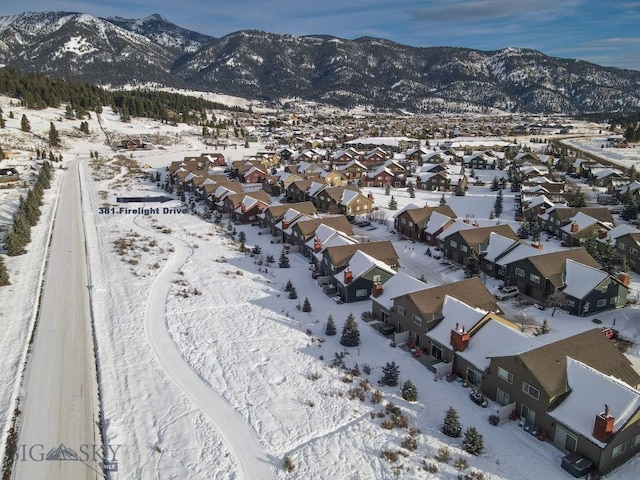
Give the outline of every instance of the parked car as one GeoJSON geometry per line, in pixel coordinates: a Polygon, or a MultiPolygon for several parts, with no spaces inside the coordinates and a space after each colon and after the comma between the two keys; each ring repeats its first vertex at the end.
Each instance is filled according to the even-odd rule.
{"type": "Polygon", "coordinates": [[[503,286],[498,288],[498,293],[494,294],[497,300],[505,300],[511,298],[516,297],[520,294],[518,287],[514,286],[503,286]]]}
{"type": "Polygon", "coordinates": [[[593,462],[576,451],[563,457],[561,463],[562,468],[576,478],[580,478],[586,476],[590,472],[593,467],[593,462]]]}

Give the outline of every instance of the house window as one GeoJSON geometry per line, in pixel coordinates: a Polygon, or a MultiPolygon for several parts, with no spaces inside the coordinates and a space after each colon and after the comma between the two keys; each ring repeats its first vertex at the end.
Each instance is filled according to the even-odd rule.
{"type": "Polygon", "coordinates": [[[502,390],[499,388],[497,388],[496,395],[496,400],[501,406],[505,406],[509,404],[510,402],[510,395],[506,392],[502,390]]]}
{"type": "Polygon", "coordinates": [[[423,321],[421,317],[416,315],[417,314],[412,314],[412,320],[416,325],[421,326],[423,321]]]}
{"type": "Polygon", "coordinates": [[[597,302],[597,307],[602,307],[606,306],[607,302],[607,300],[605,299],[599,299],[597,302]]]}
{"type": "Polygon", "coordinates": [[[443,353],[442,349],[438,346],[434,344],[433,343],[431,350],[431,355],[435,358],[441,360],[443,360],[443,353]]]}
{"type": "Polygon", "coordinates": [[[539,276],[531,273],[529,277],[532,282],[539,284],[540,282],[540,278],[539,276]]]}
{"type": "Polygon", "coordinates": [[[613,448],[612,453],[612,458],[614,458],[618,456],[624,452],[625,451],[626,443],[627,442],[624,442],[620,444],[613,448]]]}
{"type": "Polygon", "coordinates": [[[357,289],[355,293],[356,297],[363,297],[367,296],[367,289],[357,289]]]}
{"type": "Polygon", "coordinates": [[[522,390],[530,396],[536,400],[539,400],[539,396],[540,394],[539,390],[538,390],[526,382],[523,382],[523,385],[522,390]]]}
{"type": "Polygon", "coordinates": [[[481,373],[469,367],[467,370],[467,378],[469,382],[476,386],[480,386],[481,381],[482,377],[481,373]]]}
{"type": "Polygon", "coordinates": [[[454,248],[457,248],[458,245],[456,241],[452,240],[450,240],[450,246],[454,248]]]}
{"type": "Polygon", "coordinates": [[[614,296],[610,298],[610,303],[611,305],[615,305],[618,302],[619,298],[618,296],[614,296]]]}
{"type": "Polygon", "coordinates": [[[463,252],[467,252],[468,250],[468,249],[466,245],[462,245],[461,244],[460,249],[463,252]]]}
{"type": "Polygon", "coordinates": [[[575,305],[575,301],[573,300],[567,299],[566,302],[567,302],[567,306],[572,307],[576,306],[575,305]]]}
{"type": "Polygon", "coordinates": [[[637,255],[638,251],[636,248],[631,247],[629,251],[631,255],[637,255]]]}
{"type": "Polygon", "coordinates": [[[398,313],[403,316],[404,316],[406,312],[404,307],[400,305],[398,307],[398,313]]]}
{"type": "Polygon", "coordinates": [[[517,276],[524,277],[525,275],[525,273],[523,269],[516,267],[515,269],[515,273],[517,276]]]}
{"type": "Polygon", "coordinates": [[[409,221],[408,224],[408,226],[411,226],[409,227],[413,226],[413,222],[411,221],[409,221]]]}
{"type": "Polygon", "coordinates": [[[577,446],[577,437],[561,427],[557,425],[555,436],[555,443],[563,449],[567,451],[572,452],[576,450],[577,446]]]}
{"type": "Polygon", "coordinates": [[[530,408],[526,405],[522,403],[521,410],[521,418],[527,423],[531,425],[535,424],[535,411],[530,408]]]}
{"type": "Polygon", "coordinates": [[[618,246],[620,250],[621,250],[625,251],[626,249],[626,245],[622,243],[621,242],[618,246]]]}
{"type": "Polygon", "coordinates": [[[513,383],[513,376],[510,372],[505,369],[501,367],[498,367],[498,376],[502,379],[509,383],[513,383]]]}
{"type": "Polygon", "coordinates": [[[631,439],[630,444],[630,448],[640,445],[640,434],[638,434],[631,439]]]}

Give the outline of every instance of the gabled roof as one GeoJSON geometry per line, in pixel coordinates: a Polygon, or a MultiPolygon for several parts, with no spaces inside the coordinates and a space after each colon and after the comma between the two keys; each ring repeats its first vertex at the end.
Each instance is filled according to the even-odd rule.
{"type": "Polygon", "coordinates": [[[493,263],[498,258],[505,254],[510,249],[514,248],[519,241],[511,238],[503,236],[495,232],[490,232],[489,238],[484,257],[483,258],[488,261],[493,263]]]}
{"type": "MultiPolygon", "coordinates": [[[[384,262],[377,259],[359,250],[354,254],[349,261],[348,269],[352,272],[352,281],[356,280],[370,271],[375,268],[384,271],[391,275],[395,275],[395,271],[388,265],[384,262]]],[[[333,276],[339,283],[344,284],[344,272],[341,272],[333,276]]]]}
{"type": "Polygon", "coordinates": [[[445,206],[450,210],[450,214],[441,213],[447,211],[444,209],[438,209],[433,211],[426,222],[423,228],[426,233],[430,234],[434,234],[448,223],[453,221],[456,217],[454,212],[446,204],[445,206]]]}
{"type": "Polygon", "coordinates": [[[590,266],[596,269],[601,269],[601,265],[588,253],[584,247],[578,247],[573,249],[563,250],[531,257],[529,259],[532,265],[547,279],[552,283],[555,288],[564,286],[563,275],[566,259],[571,259],[582,264],[590,266]]]}
{"type": "Polygon", "coordinates": [[[568,356],[566,360],[566,378],[570,393],[558,406],[549,412],[550,416],[588,439],[602,448],[606,445],[593,436],[594,423],[596,415],[603,413],[606,405],[609,413],[614,419],[614,433],[620,430],[640,408],[640,392],[636,389],[614,377],[603,373],[578,360],[568,356]]]}
{"type": "Polygon", "coordinates": [[[469,229],[460,230],[459,235],[466,241],[468,245],[473,246],[487,243],[488,240],[491,233],[496,233],[504,237],[516,240],[519,238],[510,225],[506,224],[483,227],[477,227],[469,229]]]}
{"type": "Polygon", "coordinates": [[[442,306],[442,313],[443,319],[433,329],[426,333],[426,336],[442,345],[446,346],[450,345],[451,334],[451,330],[455,329],[464,328],[466,332],[473,326],[477,324],[487,313],[485,310],[472,307],[461,301],[446,294],[442,306]]]}
{"type": "Polygon", "coordinates": [[[225,197],[225,202],[231,203],[234,209],[240,206],[243,202],[246,197],[249,197],[253,199],[258,200],[265,204],[269,204],[271,201],[271,197],[265,191],[261,190],[251,192],[247,192],[231,193],[225,197]]]}
{"type": "Polygon", "coordinates": [[[338,216],[306,220],[296,223],[295,228],[306,238],[314,234],[319,225],[324,224],[332,227],[349,235],[353,235],[353,228],[346,217],[343,215],[338,216]]]}
{"type": "Polygon", "coordinates": [[[316,209],[315,205],[311,202],[299,202],[297,203],[286,204],[280,205],[270,205],[265,211],[265,215],[268,211],[269,216],[275,220],[278,220],[284,217],[285,213],[289,210],[294,210],[302,214],[308,214],[308,215],[316,213],[316,209]]]}
{"type": "Polygon", "coordinates": [[[597,370],[603,374],[613,376],[634,387],[640,385],[640,376],[633,368],[630,362],[611,341],[604,336],[598,327],[533,349],[520,354],[520,359],[550,396],[554,398],[567,393],[569,389],[567,378],[567,357],[573,358],[597,370]]]}
{"type": "Polygon", "coordinates": [[[375,258],[382,261],[389,266],[395,267],[399,266],[399,260],[398,255],[392,243],[389,240],[385,241],[370,242],[359,244],[330,247],[325,250],[333,266],[337,268],[341,268],[348,264],[352,256],[358,251],[362,251],[375,258]]]}
{"type": "Polygon", "coordinates": [[[427,288],[427,284],[419,280],[400,271],[399,271],[385,283],[381,294],[377,297],[371,297],[373,301],[379,304],[385,309],[390,310],[393,306],[393,299],[398,296],[427,288]]]}
{"type": "Polygon", "coordinates": [[[600,224],[604,226],[604,223],[582,212],[578,212],[578,213],[569,219],[569,223],[561,228],[564,232],[571,233],[576,233],[584,230],[596,224],[600,224]],[[578,229],[577,232],[572,232],[572,226],[574,222],[578,229]]]}
{"type": "Polygon", "coordinates": [[[610,276],[606,271],[598,269],[567,259],[565,265],[565,280],[566,286],[563,290],[564,293],[578,299],[582,299],[610,276]]]}
{"type": "Polygon", "coordinates": [[[581,212],[602,222],[609,223],[615,225],[615,221],[611,213],[607,208],[601,207],[582,207],[584,208],[561,206],[558,205],[553,208],[548,210],[547,213],[551,216],[557,217],[561,222],[566,221],[571,217],[572,217],[579,212],[581,212]]]}
{"type": "Polygon", "coordinates": [[[423,315],[438,314],[442,312],[445,296],[451,296],[472,307],[479,308],[486,311],[498,311],[498,307],[494,295],[489,291],[477,276],[467,279],[410,293],[406,296],[413,302],[423,315]]]}

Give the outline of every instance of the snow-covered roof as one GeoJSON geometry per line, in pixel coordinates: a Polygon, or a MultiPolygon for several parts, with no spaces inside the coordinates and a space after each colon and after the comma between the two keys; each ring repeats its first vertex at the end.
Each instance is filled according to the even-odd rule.
{"type": "Polygon", "coordinates": [[[523,208],[524,211],[544,204],[548,205],[553,206],[553,202],[549,200],[546,196],[542,195],[538,195],[534,197],[525,201],[528,205],[526,208],[523,208]]]}
{"type": "Polygon", "coordinates": [[[524,243],[520,243],[508,253],[503,257],[495,261],[495,263],[501,266],[504,266],[516,261],[526,258],[544,254],[549,253],[549,251],[544,251],[544,250],[535,248],[528,244],[524,243]]]}
{"type": "Polygon", "coordinates": [[[436,232],[446,224],[452,220],[450,217],[440,213],[441,212],[433,211],[431,214],[429,219],[425,225],[424,230],[427,233],[431,234],[436,232]]]}
{"type": "MultiPolygon", "coordinates": [[[[329,247],[346,245],[350,245],[358,243],[356,240],[348,236],[342,232],[335,230],[334,229],[334,233],[322,240],[322,247],[320,252],[314,252],[313,254],[318,261],[322,261],[323,255],[324,250],[329,247]]],[[[308,241],[306,245],[313,249],[315,245],[315,238],[308,241]]]]}
{"type": "Polygon", "coordinates": [[[412,203],[410,203],[393,215],[393,217],[394,219],[404,212],[408,210],[422,208],[412,203]]]}
{"type": "Polygon", "coordinates": [[[565,282],[566,286],[562,292],[568,295],[578,299],[582,299],[609,276],[607,272],[567,259],[565,265],[565,282]]]}
{"type": "Polygon", "coordinates": [[[592,225],[598,223],[598,220],[582,212],[578,212],[578,213],[569,219],[569,223],[560,229],[568,233],[571,233],[572,224],[575,223],[578,225],[578,229],[582,230],[592,225]]]}
{"type": "Polygon", "coordinates": [[[525,345],[530,344],[530,337],[520,331],[501,322],[490,318],[486,323],[479,328],[476,333],[472,335],[467,348],[461,352],[456,354],[479,369],[484,370],[488,368],[490,364],[490,357],[495,351],[495,345],[514,345],[518,344],[525,345]]]}
{"type": "Polygon", "coordinates": [[[489,236],[488,244],[487,244],[485,257],[484,255],[483,259],[493,263],[497,257],[504,253],[508,249],[519,241],[511,238],[505,237],[495,232],[491,232],[489,236]]]}
{"type": "Polygon", "coordinates": [[[486,315],[486,311],[481,309],[472,307],[448,295],[445,295],[442,311],[443,318],[436,327],[426,333],[427,337],[440,344],[446,346],[450,344],[451,336],[451,330],[464,327],[467,331],[486,315]]]}
{"type": "Polygon", "coordinates": [[[343,191],[340,203],[342,204],[340,205],[347,205],[351,202],[362,193],[358,192],[360,191],[356,191],[350,190],[345,188],[343,191]]]}
{"type": "Polygon", "coordinates": [[[607,232],[607,236],[603,239],[597,239],[602,242],[614,241],[618,238],[629,233],[640,233],[640,230],[629,224],[623,223],[613,228],[607,232]]]}
{"type": "Polygon", "coordinates": [[[587,438],[592,442],[602,448],[606,445],[593,436],[595,417],[603,412],[606,404],[608,407],[610,416],[614,417],[614,432],[618,431],[640,407],[640,392],[620,380],[602,373],[570,357],[567,357],[567,382],[570,389],[570,393],[561,404],[548,413],[551,417],[587,438]]]}
{"type": "MultiPolygon", "coordinates": [[[[360,277],[373,268],[377,267],[392,275],[396,273],[389,265],[359,250],[350,258],[348,269],[351,270],[353,281],[360,277]]],[[[344,270],[333,276],[339,283],[344,285],[344,270]]]]}
{"type": "Polygon", "coordinates": [[[402,272],[398,272],[385,283],[384,282],[383,291],[377,298],[371,297],[374,301],[378,303],[385,309],[390,310],[393,306],[393,299],[399,296],[426,288],[428,288],[428,285],[417,279],[402,272]]]}

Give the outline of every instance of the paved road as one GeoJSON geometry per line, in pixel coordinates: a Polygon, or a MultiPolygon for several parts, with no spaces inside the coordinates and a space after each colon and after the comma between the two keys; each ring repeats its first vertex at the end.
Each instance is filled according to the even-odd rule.
{"type": "Polygon", "coordinates": [[[93,446],[99,443],[96,375],[90,324],[84,235],[81,220],[80,191],[77,162],[71,162],[63,180],[50,250],[48,267],[44,286],[40,319],[23,386],[24,398],[21,404],[22,419],[17,460],[14,465],[13,478],[19,480],[77,480],[102,478],[93,446]]]}

